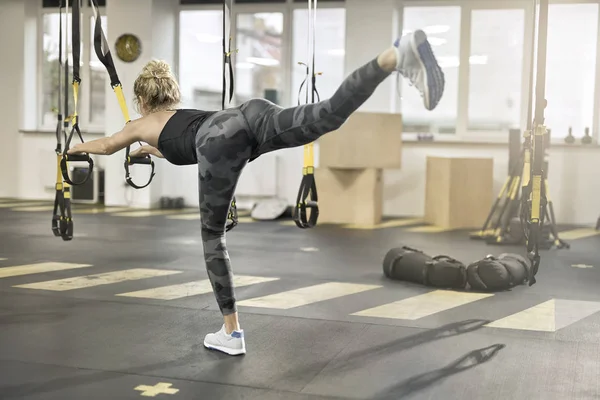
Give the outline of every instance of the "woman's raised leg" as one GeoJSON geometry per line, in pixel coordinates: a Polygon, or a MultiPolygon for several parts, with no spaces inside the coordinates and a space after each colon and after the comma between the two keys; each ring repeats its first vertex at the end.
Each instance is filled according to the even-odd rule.
{"type": "Polygon", "coordinates": [[[351,73],[343,82],[331,98],[312,104],[308,104],[284,109],[264,99],[256,99],[248,101],[240,107],[259,146],[253,154],[253,158],[278,149],[301,146],[313,142],[321,136],[339,128],[353,112],[357,110],[374,92],[379,85],[394,71],[409,79],[412,85],[416,87],[422,95],[425,108],[431,110],[436,107],[443,93],[445,81],[443,72],[439,66],[423,31],[419,30],[400,38],[390,47],[373,60],[351,73]]]}

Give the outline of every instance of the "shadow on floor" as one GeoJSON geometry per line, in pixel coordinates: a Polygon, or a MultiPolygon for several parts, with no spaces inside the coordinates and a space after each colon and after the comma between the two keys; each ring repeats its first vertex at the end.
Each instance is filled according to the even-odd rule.
{"type": "Polygon", "coordinates": [[[501,349],[505,348],[505,344],[495,344],[485,348],[474,350],[461,357],[448,365],[439,369],[411,377],[375,396],[374,399],[381,400],[387,399],[391,400],[402,399],[410,395],[427,388],[451,376],[478,366],[492,359],[501,349]]]}
{"type": "MultiPolygon", "coordinates": [[[[433,341],[451,337],[472,332],[480,329],[490,322],[490,320],[471,319],[445,325],[434,329],[429,329],[423,332],[385,343],[346,354],[335,360],[335,372],[339,374],[354,369],[368,369],[368,363],[380,361],[382,357],[393,356],[402,351],[410,349],[433,341]]],[[[321,363],[317,365],[311,365],[301,370],[295,369],[293,372],[294,376],[303,375],[316,371],[313,377],[313,381],[325,368],[321,363]]],[[[309,382],[305,387],[311,385],[309,382]]]]}

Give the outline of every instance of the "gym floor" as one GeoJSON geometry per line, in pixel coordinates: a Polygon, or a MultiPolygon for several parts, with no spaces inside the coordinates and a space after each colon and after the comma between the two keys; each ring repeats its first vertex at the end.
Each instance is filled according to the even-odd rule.
{"type": "Polygon", "coordinates": [[[468,231],[446,232],[408,220],[388,222],[375,230],[326,226],[304,231],[287,221],[253,222],[247,217],[228,236],[228,246],[238,284],[241,325],[245,329],[248,354],[235,358],[202,348],[204,334],[220,329],[222,321],[206,281],[197,211],[190,209],[179,211],[137,211],[98,209],[75,205],[75,240],[66,243],[51,234],[49,203],[22,203],[0,200],[0,399],[136,399],[144,396],[166,399],[461,399],[596,399],[600,397],[600,276],[597,252],[600,238],[594,230],[561,227],[571,249],[542,251],[542,262],[535,286],[520,286],[509,292],[485,294],[453,292],[387,280],[382,276],[381,259],[390,248],[404,244],[422,249],[432,255],[447,254],[467,263],[491,254],[525,251],[520,247],[497,247],[469,239],[468,231]]]}

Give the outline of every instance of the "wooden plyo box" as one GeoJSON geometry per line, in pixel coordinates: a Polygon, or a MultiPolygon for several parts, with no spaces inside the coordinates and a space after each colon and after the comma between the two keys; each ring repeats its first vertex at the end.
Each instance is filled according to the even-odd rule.
{"type": "Polygon", "coordinates": [[[397,169],[401,167],[402,144],[402,114],[356,112],[350,116],[346,122],[337,130],[326,134],[317,141],[319,148],[319,166],[323,168],[355,169],[362,168],[397,169]]]}
{"type": "Polygon", "coordinates": [[[425,211],[425,222],[437,226],[450,229],[479,228],[483,225],[493,203],[493,158],[431,157],[427,157],[426,176],[425,211]]]}
{"type": "Polygon", "coordinates": [[[381,222],[383,205],[383,193],[382,170],[373,168],[351,169],[317,168],[315,172],[315,179],[317,188],[319,209],[319,223],[374,225],[381,222]]]}

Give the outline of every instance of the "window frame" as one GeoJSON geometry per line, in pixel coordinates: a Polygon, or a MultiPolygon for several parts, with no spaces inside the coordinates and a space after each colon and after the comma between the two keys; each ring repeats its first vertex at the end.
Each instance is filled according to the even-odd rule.
{"type": "MultiPolygon", "coordinates": [[[[82,44],[80,74],[82,80],[79,92],[78,103],[78,110],[79,124],[83,132],[94,134],[104,134],[105,130],[105,121],[92,123],[90,114],[91,94],[90,69],[90,56],[94,50],[91,45],[92,41],[92,36],[91,31],[93,27],[92,18],[94,15],[93,7],[89,6],[86,2],[82,2],[81,9],[81,38],[82,44]]],[[[36,70],[37,74],[36,91],[36,123],[37,131],[42,132],[54,132],[56,128],[56,123],[44,125],[41,114],[43,101],[43,51],[44,19],[45,15],[53,14],[57,14],[57,8],[53,7],[40,7],[37,16],[37,45],[36,70]]],[[[106,11],[104,6],[100,6],[99,11],[101,16],[106,16],[106,11]]],[[[69,12],[68,25],[71,26],[70,16],[71,8],[69,8],[69,12]]],[[[109,83],[108,73],[106,73],[106,83],[109,83]]],[[[72,45],[70,34],[67,41],[72,45]]],[[[70,115],[74,110],[70,110],[70,115]]]]}
{"type": "MultiPolygon", "coordinates": [[[[454,6],[461,7],[461,33],[459,57],[460,62],[459,71],[456,134],[433,134],[434,141],[449,142],[508,143],[508,132],[502,131],[491,131],[481,132],[468,130],[468,119],[470,68],[469,62],[471,39],[471,26],[472,10],[484,10],[523,9],[525,13],[521,98],[521,109],[520,128],[524,131],[527,127],[527,106],[529,93],[535,90],[535,83],[530,75],[530,71],[534,58],[532,47],[532,38],[534,34],[533,14],[534,10],[532,2],[528,0],[506,0],[501,3],[491,0],[399,0],[398,8],[399,14],[398,31],[402,31],[404,11],[404,7],[433,7],[454,6]]],[[[595,143],[599,141],[600,131],[600,11],[598,17],[598,30],[596,52],[596,73],[594,85],[594,112],[591,133],[595,143]]],[[[598,4],[598,0],[549,0],[549,5],[560,4],[598,4]]],[[[417,139],[417,134],[413,132],[403,132],[403,139],[412,141],[417,139]]],[[[552,143],[564,143],[564,137],[552,137],[552,143]]],[[[396,112],[402,112],[401,105],[396,105],[396,112]]],[[[535,94],[531,98],[535,104],[535,94]]],[[[532,103],[532,116],[535,111],[532,103]]]]}
{"type": "MultiPolygon", "coordinates": [[[[296,105],[290,102],[291,94],[296,92],[298,88],[292,88],[292,67],[296,65],[293,59],[293,42],[292,44],[294,26],[293,13],[295,9],[307,9],[307,4],[296,2],[293,0],[287,0],[283,3],[268,3],[236,4],[234,0],[233,9],[231,32],[233,38],[237,38],[237,21],[238,15],[243,14],[263,13],[278,12],[283,14],[282,51],[282,62],[281,67],[283,72],[282,79],[283,84],[279,96],[280,102],[282,106],[287,107],[296,105]]],[[[180,13],[184,11],[209,11],[222,10],[222,4],[187,4],[185,5],[180,5],[180,13]]],[[[335,8],[346,8],[344,0],[338,0],[336,1],[323,1],[318,3],[318,9],[335,8]]],[[[179,62],[180,57],[176,58],[179,62]]]]}

